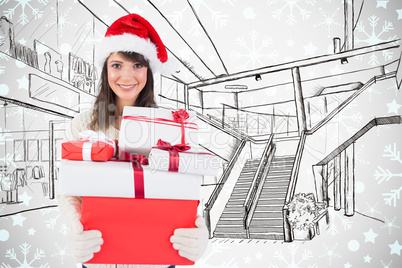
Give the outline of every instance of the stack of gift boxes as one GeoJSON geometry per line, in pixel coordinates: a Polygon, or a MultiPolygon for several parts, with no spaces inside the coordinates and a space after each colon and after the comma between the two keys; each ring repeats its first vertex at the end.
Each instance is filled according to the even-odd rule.
{"type": "Polygon", "coordinates": [[[194,112],[181,110],[174,111],[158,108],[124,107],[118,143],[98,132],[86,131],[80,134],[82,139],[62,143],[62,163],[60,167],[59,195],[82,196],[81,221],[85,230],[100,229],[104,242],[102,249],[87,263],[96,263],[189,265],[195,263],[180,256],[172,246],[170,239],[175,229],[195,227],[202,180],[203,175],[216,176],[221,166],[219,159],[215,156],[195,149],[198,145],[196,116],[194,112]]]}

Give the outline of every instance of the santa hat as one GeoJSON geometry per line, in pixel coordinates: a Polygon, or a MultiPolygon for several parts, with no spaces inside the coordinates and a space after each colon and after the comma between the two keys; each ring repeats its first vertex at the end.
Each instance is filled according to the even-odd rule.
{"type": "Polygon", "coordinates": [[[102,66],[111,53],[120,51],[127,52],[135,52],[141,54],[149,61],[150,67],[153,73],[157,72],[164,73],[171,68],[166,68],[168,57],[166,49],[158,34],[151,24],[142,17],[136,14],[129,14],[118,19],[108,28],[104,37],[101,41],[100,45],[97,51],[97,56],[100,66],[102,66]]]}

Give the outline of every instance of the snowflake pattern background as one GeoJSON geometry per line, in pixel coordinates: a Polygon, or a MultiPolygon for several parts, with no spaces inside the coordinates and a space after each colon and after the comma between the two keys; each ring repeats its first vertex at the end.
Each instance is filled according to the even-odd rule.
{"type": "MultiPolygon", "coordinates": [[[[272,268],[367,267],[397,268],[402,266],[402,218],[400,211],[402,204],[402,125],[376,127],[355,144],[356,158],[356,214],[352,217],[346,217],[342,211],[329,210],[328,224],[320,226],[320,233],[312,241],[287,243],[270,240],[223,239],[212,238],[203,258],[192,267],[197,268],[272,268]]],[[[332,37],[343,37],[343,1],[289,0],[273,0],[261,1],[259,8],[241,0],[193,1],[156,0],[152,1],[189,43],[191,49],[176,40],[171,31],[161,32],[161,37],[169,48],[175,48],[178,56],[197,72],[197,77],[217,76],[227,72],[234,73],[332,53],[332,37]],[[224,42],[216,42],[215,47],[205,40],[204,30],[195,20],[196,15],[201,17],[211,40],[220,40],[229,30],[231,34],[224,42]],[[199,61],[191,51],[196,51],[207,65],[214,66],[213,70],[198,69],[195,62],[199,61]],[[219,52],[225,65],[221,64],[214,50],[219,52]]],[[[77,267],[67,246],[66,227],[57,209],[55,200],[49,200],[42,184],[37,182],[19,194],[19,204],[0,204],[0,268],[67,267],[77,267]]],[[[79,54],[85,59],[91,58],[92,41],[98,41],[103,33],[96,31],[92,34],[90,25],[92,17],[76,0],[0,0],[0,16],[4,16],[16,26],[14,34],[19,43],[33,47],[33,36],[49,47],[55,48],[64,57],[70,54],[79,54]]],[[[402,2],[398,0],[355,1],[356,9],[355,46],[366,46],[399,38],[402,31],[402,2]],[[363,2],[366,7],[357,13],[363,2]]],[[[370,118],[370,105],[380,98],[384,101],[384,113],[390,116],[402,114],[402,89],[397,89],[394,83],[379,83],[371,88],[366,99],[348,106],[343,114],[339,115],[337,123],[351,133],[357,132],[354,125],[370,118]],[[361,111],[355,107],[365,107],[361,111]]],[[[45,114],[22,107],[7,107],[7,114],[1,114],[0,131],[0,148],[13,146],[12,142],[23,138],[4,126],[13,123],[16,128],[23,128],[27,133],[35,129],[47,129],[50,121],[61,120],[57,115],[45,114]]],[[[14,60],[0,52],[0,97],[9,95],[12,90],[25,94],[29,90],[28,77],[31,67],[15,62],[21,72],[10,75],[7,69],[14,60]]],[[[113,20],[110,14],[118,13],[124,15],[117,2],[146,17],[144,5],[148,5],[147,1],[128,5],[128,0],[106,1],[99,18],[110,24],[113,20]]],[[[385,50],[381,55],[372,53],[359,57],[360,61],[373,65],[397,59],[401,56],[385,50]]],[[[6,166],[15,169],[23,156],[19,153],[0,155],[6,166]]],[[[59,96],[68,106],[73,106],[74,96],[69,93],[59,96]]],[[[331,72],[336,73],[345,67],[340,64],[331,72]]],[[[311,172],[311,167],[301,167],[301,172],[311,172]]],[[[308,76],[314,76],[318,69],[312,69],[308,76]]],[[[339,136],[333,135],[331,140],[335,143],[339,136]]],[[[42,159],[42,155],[29,157],[42,159]]],[[[5,38],[0,37],[0,47],[5,38]]]]}

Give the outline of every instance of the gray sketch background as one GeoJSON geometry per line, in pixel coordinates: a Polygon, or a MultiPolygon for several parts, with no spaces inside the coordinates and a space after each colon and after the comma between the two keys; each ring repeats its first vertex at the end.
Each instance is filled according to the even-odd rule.
{"type": "MultiPolygon", "coordinates": [[[[0,267],[81,267],[74,263],[66,243],[66,228],[58,212],[56,201],[60,143],[67,123],[77,113],[90,108],[97,91],[96,43],[115,19],[130,12],[141,14],[153,24],[167,47],[170,58],[176,61],[178,72],[172,76],[156,78],[157,101],[162,106],[172,108],[188,108],[197,111],[200,119],[201,145],[220,157],[226,165],[218,178],[204,177],[200,214],[207,215],[211,238],[206,254],[194,267],[400,267],[402,263],[401,198],[402,157],[401,92],[400,41],[402,25],[402,2],[397,0],[348,1],[349,7],[353,2],[353,21],[345,22],[343,1],[326,0],[208,1],[83,1],[63,0],[10,1],[2,0],[0,4],[0,167],[1,182],[0,203],[0,267]],[[274,161],[288,156],[293,159],[292,170],[297,170],[297,180],[287,193],[313,193],[325,212],[314,227],[315,235],[312,240],[285,242],[283,223],[279,224],[280,235],[265,225],[268,220],[252,218],[248,234],[243,227],[244,204],[252,182],[241,182],[244,165],[253,164],[257,168],[270,141],[275,145],[274,161]],[[336,204],[336,179],[345,176],[354,179],[353,188],[348,192],[342,179],[340,208],[336,204]],[[224,218],[233,209],[239,209],[240,221],[236,217],[224,218]],[[305,137],[303,153],[297,158],[297,148],[305,137]],[[237,193],[239,182],[247,185],[245,192],[237,193]],[[241,204],[230,207],[236,193],[241,204]],[[254,226],[265,230],[253,234],[254,226]]],[[[280,215],[286,197],[280,196],[280,215]]],[[[255,198],[257,212],[262,198],[255,198]]],[[[268,209],[270,216],[276,213],[268,209]]]]}

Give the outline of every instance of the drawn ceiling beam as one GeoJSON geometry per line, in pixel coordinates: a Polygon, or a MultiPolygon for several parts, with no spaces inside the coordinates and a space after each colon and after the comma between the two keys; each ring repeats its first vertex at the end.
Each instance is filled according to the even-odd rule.
{"type": "Polygon", "coordinates": [[[229,74],[229,73],[218,51],[213,41],[202,23],[194,8],[190,2],[191,1],[187,0],[187,2],[196,18],[199,24],[203,30],[206,36],[210,42],[214,49],[225,71],[228,76],[229,74]]]}
{"type": "Polygon", "coordinates": [[[221,83],[224,82],[233,81],[245,78],[253,77],[258,74],[262,75],[265,74],[281,71],[288,70],[295,67],[303,67],[329,62],[339,60],[344,58],[353,57],[366,54],[400,47],[399,43],[401,39],[397,39],[389,41],[383,42],[373,45],[366,46],[351,50],[337,53],[308,58],[304,59],[280,64],[276,65],[263,67],[247,71],[232,74],[227,76],[209,79],[198,82],[188,83],[188,89],[198,88],[221,83]]]}
{"type": "Polygon", "coordinates": [[[86,9],[98,20],[108,28],[110,26],[106,23],[98,16],[89,8],[80,0],[77,1],[86,9]]]}
{"type": "MultiPolygon", "coordinates": [[[[209,67],[203,60],[194,50],[192,47],[177,30],[172,24],[160,10],[153,4],[151,0],[148,0],[148,4],[149,2],[158,12],[165,20],[169,25],[184,42],[188,47],[201,62],[210,72],[213,76],[217,77],[217,76],[209,67]]],[[[117,1],[115,0],[114,0],[115,2],[117,1]]]]}

